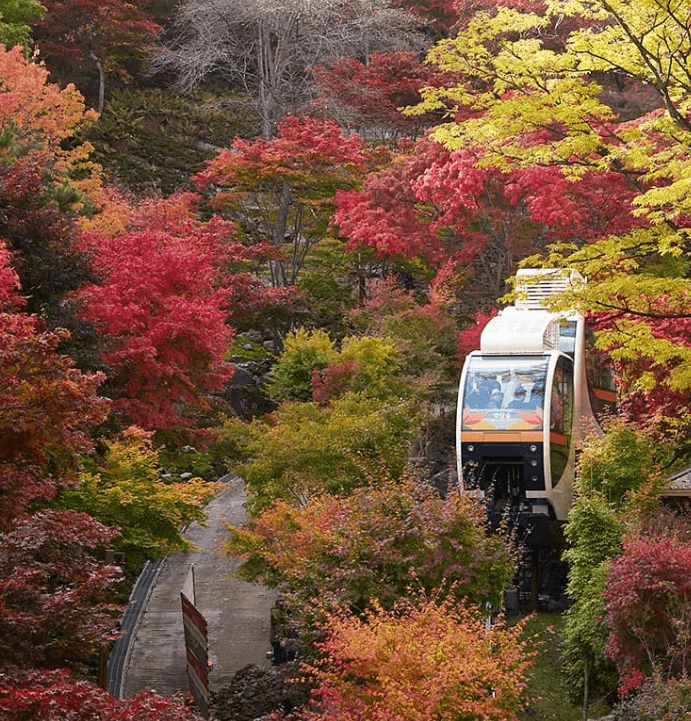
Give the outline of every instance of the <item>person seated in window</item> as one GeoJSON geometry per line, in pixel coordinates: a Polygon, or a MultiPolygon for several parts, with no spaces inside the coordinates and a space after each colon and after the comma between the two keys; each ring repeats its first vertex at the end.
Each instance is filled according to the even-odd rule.
{"type": "Polygon", "coordinates": [[[525,410],[528,408],[526,388],[520,385],[515,389],[513,398],[509,404],[508,407],[512,409],[520,409],[525,410]]]}
{"type": "Polygon", "coordinates": [[[485,407],[485,401],[484,394],[480,392],[476,381],[473,381],[472,385],[466,396],[465,401],[466,407],[476,409],[485,407]]]}
{"type": "Polygon", "coordinates": [[[495,388],[491,393],[489,401],[487,405],[488,408],[501,408],[502,405],[503,395],[499,388],[495,388]]]}

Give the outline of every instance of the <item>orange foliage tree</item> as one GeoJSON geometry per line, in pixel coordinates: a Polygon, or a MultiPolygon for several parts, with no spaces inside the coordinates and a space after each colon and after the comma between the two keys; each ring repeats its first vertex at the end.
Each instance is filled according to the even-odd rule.
{"type": "Polygon", "coordinates": [[[319,684],[309,708],[296,714],[301,721],[322,721],[336,718],[340,721],[475,721],[517,721],[525,690],[524,672],[531,666],[533,654],[527,640],[521,640],[522,624],[508,628],[501,620],[489,627],[479,610],[449,599],[425,599],[419,604],[404,601],[390,612],[375,606],[363,619],[344,611],[329,614],[326,630],[326,638],[322,644],[323,660],[311,669],[319,684]]]}
{"type": "MultiPolygon", "coordinates": [[[[485,535],[483,509],[465,495],[451,492],[445,499],[410,476],[373,487],[357,488],[346,496],[322,495],[299,507],[280,500],[251,521],[247,528],[230,528],[232,534],[228,547],[234,555],[246,558],[239,574],[250,580],[259,580],[279,589],[292,611],[294,625],[310,626],[315,613],[320,614],[314,600],[331,607],[342,606],[362,609],[374,603],[390,610],[401,597],[411,596],[415,587],[431,594],[444,585],[453,585],[453,595],[477,603],[498,604],[506,584],[512,573],[512,562],[502,538],[485,535]]],[[[305,629],[303,641],[310,632],[305,629]]]]}
{"type": "Polygon", "coordinates": [[[65,188],[67,178],[71,178],[70,186],[83,193],[99,192],[101,183],[99,167],[87,160],[93,147],[88,143],[64,147],[64,141],[75,136],[81,128],[97,119],[95,111],[86,110],[83,98],[73,85],[62,88],[48,82],[48,72],[43,65],[25,57],[20,45],[8,51],[0,45],[0,162],[11,164],[21,157],[41,160],[48,175],[52,176],[56,185],[65,188]]]}

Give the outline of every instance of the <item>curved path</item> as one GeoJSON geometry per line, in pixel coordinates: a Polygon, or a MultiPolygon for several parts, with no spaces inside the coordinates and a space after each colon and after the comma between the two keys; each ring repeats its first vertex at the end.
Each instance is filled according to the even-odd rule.
{"type": "Polygon", "coordinates": [[[117,695],[124,699],[144,688],[150,688],[162,695],[188,691],[180,592],[193,565],[194,571],[197,607],[207,620],[209,640],[209,659],[214,668],[210,674],[210,687],[215,692],[228,683],[239,669],[250,663],[270,665],[266,655],[270,649],[270,614],[276,593],[262,585],[243,582],[234,577],[239,563],[220,554],[218,546],[225,534],[224,520],[236,526],[242,525],[246,517],[244,482],[236,476],[226,476],[222,480],[227,484],[207,506],[208,526],[203,527],[196,523],[190,525],[184,535],[201,550],[167,556],[157,570],[143,610],[139,615],[128,646],[117,695]]]}

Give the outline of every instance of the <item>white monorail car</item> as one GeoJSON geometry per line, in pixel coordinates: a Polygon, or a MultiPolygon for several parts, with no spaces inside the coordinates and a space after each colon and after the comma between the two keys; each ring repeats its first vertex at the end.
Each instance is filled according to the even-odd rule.
{"type": "Polygon", "coordinates": [[[587,333],[584,318],[576,313],[555,314],[546,310],[542,302],[545,297],[583,279],[575,272],[524,269],[518,272],[517,278],[523,298],[491,320],[481,335],[481,348],[467,355],[460,381],[457,420],[457,461],[462,488],[486,498],[488,517],[496,529],[503,520],[508,520],[512,528],[520,527],[530,531],[529,545],[549,545],[554,529],[565,521],[573,500],[573,479],[576,447],[586,432],[599,431],[596,415],[604,405],[612,405],[616,399],[613,375],[607,367],[600,367],[587,349],[587,333]]]}

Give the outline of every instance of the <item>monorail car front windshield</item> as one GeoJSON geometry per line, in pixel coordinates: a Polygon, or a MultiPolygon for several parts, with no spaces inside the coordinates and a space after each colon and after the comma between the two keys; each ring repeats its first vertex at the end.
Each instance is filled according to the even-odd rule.
{"type": "Polygon", "coordinates": [[[549,356],[520,357],[472,355],[468,360],[463,397],[462,431],[529,430],[539,430],[543,429],[545,394],[549,356]]]}

